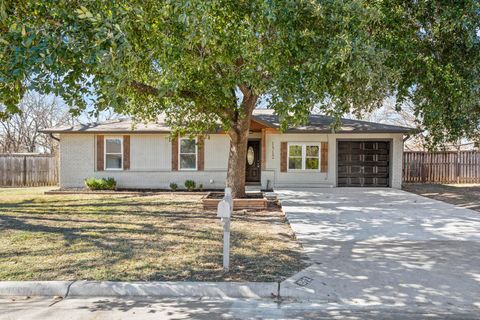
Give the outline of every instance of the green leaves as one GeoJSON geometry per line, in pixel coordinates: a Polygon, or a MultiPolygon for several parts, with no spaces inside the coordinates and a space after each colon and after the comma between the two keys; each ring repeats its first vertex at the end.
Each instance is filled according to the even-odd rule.
{"type": "Polygon", "coordinates": [[[75,11],[80,19],[89,19],[93,18],[93,14],[85,7],[84,6],[80,6],[80,8],[76,10],[75,11]]]}
{"type": "Polygon", "coordinates": [[[99,109],[111,106],[118,111],[144,120],[155,119],[159,113],[167,113],[172,125],[180,130],[198,132],[214,128],[219,121],[226,130],[232,125],[232,117],[239,109],[239,86],[249,87],[254,93],[268,98],[268,106],[275,108],[284,122],[284,127],[301,123],[313,108],[337,118],[348,112],[360,113],[370,111],[380,106],[385,98],[395,94],[400,108],[402,101],[414,102],[418,115],[434,138],[433,143],[478,133],[479,116],[479,5],[477,1],[431,3],[394,0],[346,1],[238,1],[228,0],[200,1],[134,0],[119,4],[101,0],[88,1],[88,7],[61,2],[44,2],[31,0],[17,5],[8,4],[1,7],[0,68],[0,99],[13,113],[15,104],[27,88],[56,93],[77,109],[84,107],[92,98],[99,109]]]}

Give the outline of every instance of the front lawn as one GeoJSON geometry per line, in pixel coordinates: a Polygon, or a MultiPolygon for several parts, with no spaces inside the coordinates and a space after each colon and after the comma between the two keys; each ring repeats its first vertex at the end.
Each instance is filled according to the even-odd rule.
{"type": "Polygon", "coordinates": [[[453,204],[459,206],[475,210],[480,212],[480,184],[406,184],[403,189],[407,191],[412,192],[427,197],[453,204]]]}
{"type": "Polygon", "coordinates": [[[23,189],[0,189],[0,280],[72,280],[77,279],[129,281],[133,280],[274,281],[290,276],[304,267],[303,257],[282,212],[278,210],[255,212],[235,212],[232,221],[231,244],[231,271],[225,275],[222,271],[222,227],[214,212],[207,212],[202,209],[199,195],[172,195],[168,194],[143,196],[117,195],[42,195],[46,188],[27,188],[23,189]]]}

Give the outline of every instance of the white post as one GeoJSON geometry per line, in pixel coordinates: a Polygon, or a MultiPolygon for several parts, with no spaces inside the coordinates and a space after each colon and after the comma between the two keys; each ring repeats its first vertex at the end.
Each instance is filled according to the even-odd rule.
{"type": "Polygon", "coordinates": [[[223,199],[219,203],[217,209],[217,217],[220,217],[223,225],[224,236],[223,251],[223,265],[224,271],[229,271],[229,263],[230,241],[230,218],[233,211],[233,200],[231,194],[231,189],[226,187],[225,191],[225,195],[223,199]]]}
{"type": "Polygon", "coordinates": [[[223,218],[224,236],[223,257],[223,267],[226,272],[229,270],[229,264],[230,258],[229,260],[230,242],[230,218],[223,218]]]}

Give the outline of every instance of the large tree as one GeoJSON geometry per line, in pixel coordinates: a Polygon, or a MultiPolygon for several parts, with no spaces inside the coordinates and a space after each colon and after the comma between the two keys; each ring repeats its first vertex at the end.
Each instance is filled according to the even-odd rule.
{"type": "Polygon", "coordinates": [[[165,113],[176,134],[196,134],[212,131],[219,125],[228,132],[230,143],[227,184],[232,187],[234,195],[241,197],[244,193],[246,146],[252,112],[260,100],[275,109],[284,127],[304,122],[313,107],[337,118],[348,112],[370,111],[381,105],[386,96],[395,96],[401,105],[404,100],[414,101],[415,111],[437,142],[478,132],[479,118],[479,6],[477,0],[449,2],[398,1],[230,0],[196,1],[187,0],[75,1],[6,1],[0,4],[0,80],[0,99],[7,107],[4,117],[17,111],[15,105],[27,89],[60,95],[77,113],[84,107],[87,99],[94,99],[99,110],[109,107],[142,120],[153,120],[161,113],[165,113]]]}
{"type": "Polygon", "coordinates": [[[50,136],[40,133],[41,129],[49,128],[60,125],[67,125],[72,123],[72,119],[66,106],[57,98],[51,96],[39,95],[38,93],[29,91],[24,96],[18,105],[19,112],[10,116],[8,120],[0,121],[0,153],[18,153],[25,152],[32,153],[36,152],[47,153],[54,153],[58,146],[57,141],[50,136]]]}

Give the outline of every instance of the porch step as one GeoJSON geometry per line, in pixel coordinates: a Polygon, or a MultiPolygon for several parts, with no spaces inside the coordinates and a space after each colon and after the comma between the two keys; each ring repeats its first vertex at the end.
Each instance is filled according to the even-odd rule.
{"type": "Polygon", "coordinates": [[[246,192],[257,192],[261,191],[262,188],[261,185],[246,185],[246,192]]]}

